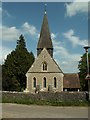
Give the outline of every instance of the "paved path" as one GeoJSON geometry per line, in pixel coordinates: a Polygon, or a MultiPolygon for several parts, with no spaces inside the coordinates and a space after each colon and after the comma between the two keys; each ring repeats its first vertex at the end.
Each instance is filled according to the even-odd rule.
{"type": "Polygon", "coordinates": [[[88,107],[61,107],[49,106],[45,106],[29,105],[24,105],[16,104],[12,104],[4,103],[6,104],[2,104],[2,114],[3,118],[88,118],[88,107]]]}

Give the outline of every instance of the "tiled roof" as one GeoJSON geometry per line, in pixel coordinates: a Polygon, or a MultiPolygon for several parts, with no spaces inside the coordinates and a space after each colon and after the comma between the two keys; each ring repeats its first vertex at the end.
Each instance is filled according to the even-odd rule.
{"type": "Polygon", "coordinates": [[[64,74],[64,78],[63,85],[64,88],[80,88],[80,83],[78,74],[74,74],[76,73],[72,74],[64,74]]]}

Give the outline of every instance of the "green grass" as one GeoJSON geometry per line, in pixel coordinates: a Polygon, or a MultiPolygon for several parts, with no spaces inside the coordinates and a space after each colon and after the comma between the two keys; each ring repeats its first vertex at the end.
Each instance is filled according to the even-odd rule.
{"type": "Polygon", "coordinates": [[[90,102],[86,101],[66,101],[52,100],[39,100],[28,98],[24,97],[26,98],[22,97],[18,97],[14,96],[13,97],[9,96],[2,96],[2,103],[12,103],[23,104],[32,105],[30,104],[37,105],[45,105],[58,106],[90,106],[90,102]]]}

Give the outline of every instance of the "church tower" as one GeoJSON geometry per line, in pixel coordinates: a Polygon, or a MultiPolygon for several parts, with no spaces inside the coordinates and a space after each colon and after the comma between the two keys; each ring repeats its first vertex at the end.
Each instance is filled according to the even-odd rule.
{"type": "Polygon", "coordinates": [[[62,71],[56,62],[53,57],[53,46],[50,34],[48,22],[47,18],[46,9],[45,10],[43,21],[41,28],[40,36],[37,47],[37,57],[32,65],[29,70],[28,70],[26,74],[27,80],[27,84],[26,91],[33,93],[35,93],[37,91],[42,91],[46,92],[51,90],[52,91],[63,91],[63,77],[64,75],[62,71]]]}
{"type": "Polygon", "coordinates": [[[77,74],[64,74],[63,72],[56,62],[53,57],[53,46],[50,34],[48,22],[47,18],[46,9],[45,10],[44,16],[43,20],[40,33],[40,37],[37,45],[37,57],[32,65],[27,72],[26,75],[27,80],[26,81],[26,88],[25,92],[35,93],[38,92],[43,92],[41,91],[46,92],[51,91],[58,92],[56,91],[60,92],[64,90],[66,91],[67,90],[71,90],[73,87],[73,90],[77,88],[77,89],[80,88],[79,78],[77,74]]]}
{"type": "Polygon", "coordinates": [[[53,57],[53,46],[50,33],[49,28],[48,22],[47,18],[46,9],[45,10],[42,26],[41,29],[40,36],[37,47],[37,57],[39,55],[44,48],[46,48],[51,57],[53,57]]]}

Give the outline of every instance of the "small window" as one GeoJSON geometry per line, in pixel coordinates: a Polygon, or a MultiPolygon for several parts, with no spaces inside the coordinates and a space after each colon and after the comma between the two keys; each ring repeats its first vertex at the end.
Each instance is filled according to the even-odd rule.
{"type": "Polygon", "coordinates": [[[43,71],[46,71],[47,69],[47,63],[45,61],[43,64],[43,71]]]}
{"type": "Polygon", "coordinates": [[[43,83],[43,87],[46,88],[46,78],[44,77],[43,83]]]}
{"type": "Polygon", "coordinates": [[[54,76],[54,88],[58,87],[57,86],[56,76],[55,78],[54,76]]]}
{"type": "Polygon", "coordinates": [[[33,87],[36,88],[36,78],[34,76],[33,81],[33,87]]]}

